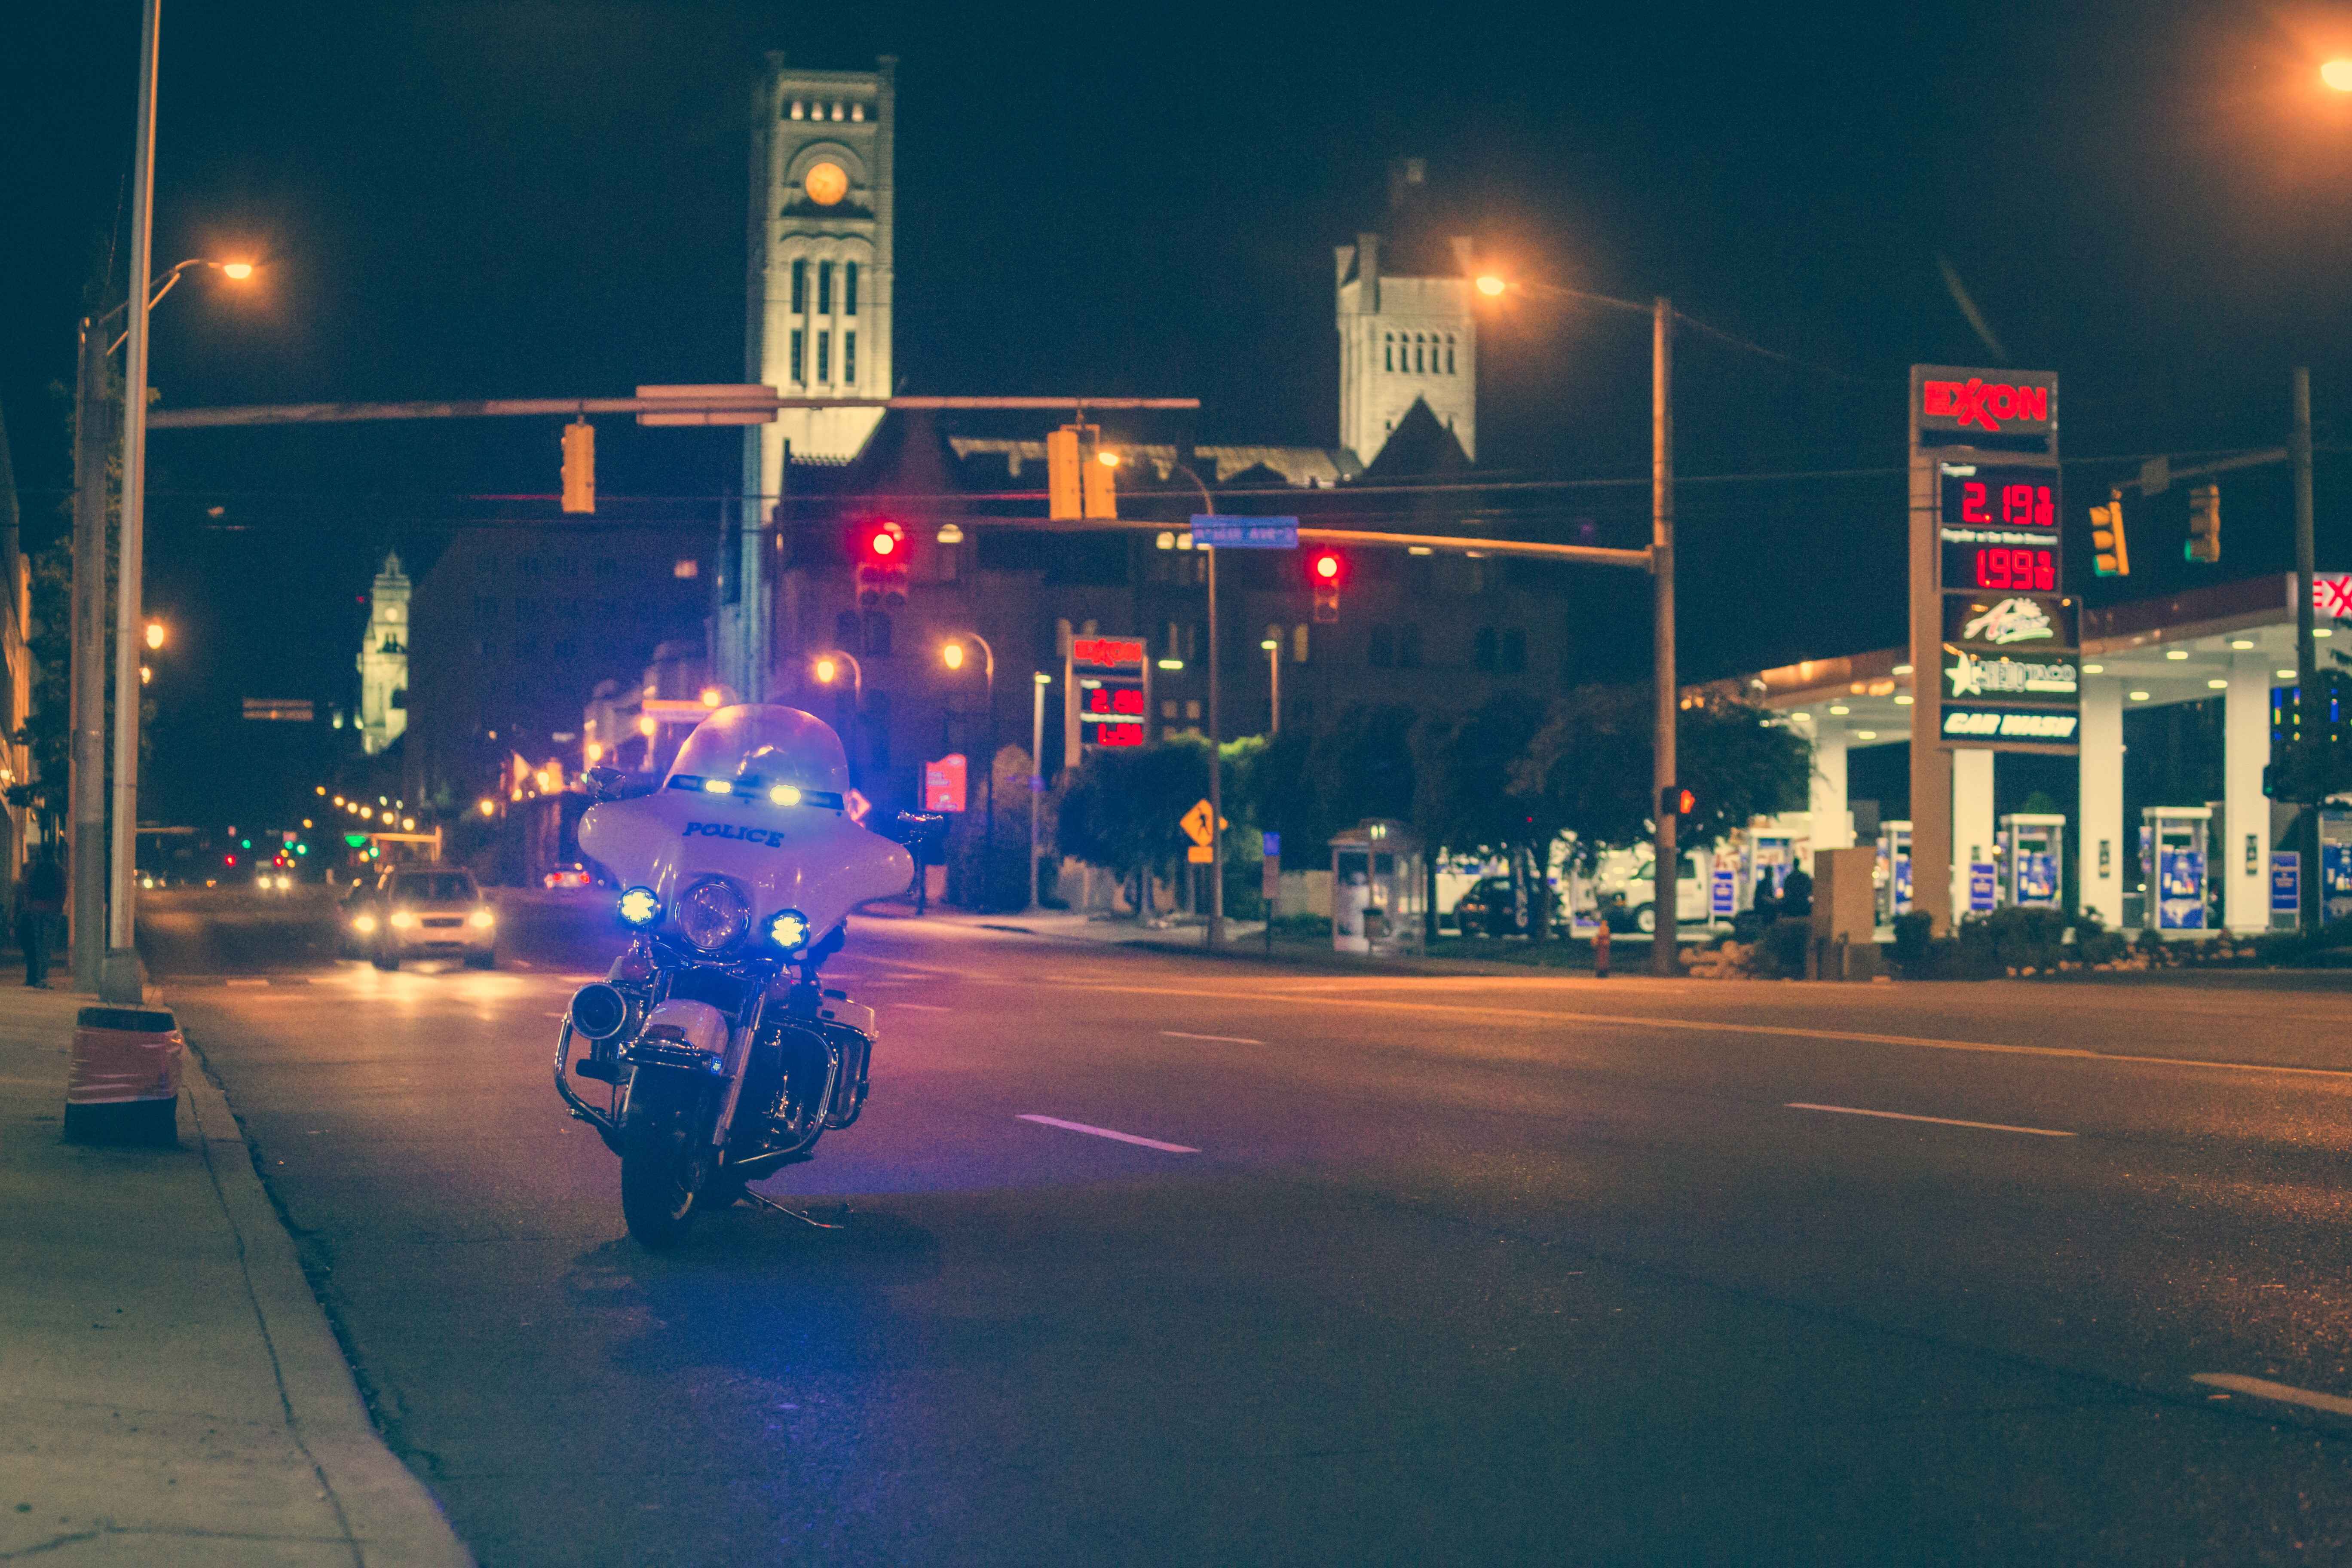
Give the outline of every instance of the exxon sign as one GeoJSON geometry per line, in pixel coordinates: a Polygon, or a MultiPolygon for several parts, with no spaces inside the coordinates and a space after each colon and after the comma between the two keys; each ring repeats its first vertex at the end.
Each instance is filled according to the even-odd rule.
{"type": "Polygon", "coordinates": [[[1937,366],[1915,367],[1915,416],[1920,431],[1969,435],[1979,434],[2046,436],[2054,431],[2057,402],[2055,373],[1984,371],[1937,366]]]}

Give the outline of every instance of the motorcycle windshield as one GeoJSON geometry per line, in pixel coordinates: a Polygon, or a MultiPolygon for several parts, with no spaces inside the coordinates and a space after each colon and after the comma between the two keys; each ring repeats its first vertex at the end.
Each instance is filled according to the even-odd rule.
{"type": "Polygon", "coordinates": [[[805,711],[779,705],[743,704],[719,709],[700,723],[681,746],[668,775],[756,782],[764,786],[785,784],[842,796],[851,788],[846,760],[839,737],[828,724],[805,711]]]}

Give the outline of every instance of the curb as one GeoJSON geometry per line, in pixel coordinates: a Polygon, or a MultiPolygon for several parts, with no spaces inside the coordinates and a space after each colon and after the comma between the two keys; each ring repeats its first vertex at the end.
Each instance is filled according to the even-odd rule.
{"type": "Polygon", "coordinates": [[[450,1527],[437,1501],[421,1480],[389,1450],[369,1415],[342,1351],[300,1266],[295,1246],[254,1168],[254,1156],[199,1047],[190,1043],[198,1068],[184,1080],[194,1124],[193,1135],[236,1243],[248,1295],[269,1349],[290,1436],[316,1468],[321,1488],[343,1524],[359,1561],[369,1568],[474,1568],[476,1559],[450,1527]]]}

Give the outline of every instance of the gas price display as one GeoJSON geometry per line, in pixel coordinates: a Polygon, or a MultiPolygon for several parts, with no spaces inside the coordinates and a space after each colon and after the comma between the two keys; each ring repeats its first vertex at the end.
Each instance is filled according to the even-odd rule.
{"type": "Polygon", "coordinates": [[[2005,468],[1974,465],[1943,472],[1940,520],[1945,530],[2020,530],[2055,531],[2059,515],[2055,471],[2045,468],[2005,468]]]}
{"type": "Polygon", "coordinates": [[[1970,592],[1998,591],[2048,594],[2059,591],[2059,563],[2056,550],[2047,545],[2018,545],[1959,543],[1946,542],[1943,546],[1943,586],[1949,591],[1970,592]]]}
{"type": "Polygon", "coordinates": [[[1089,744],[1109,747],[1139,746],[1143,743],[1146,700],[1141,686],[1104,683],[1084,686],[1079,694],[1079,717],[1090,731],[1085,738],[1089,744]]]}

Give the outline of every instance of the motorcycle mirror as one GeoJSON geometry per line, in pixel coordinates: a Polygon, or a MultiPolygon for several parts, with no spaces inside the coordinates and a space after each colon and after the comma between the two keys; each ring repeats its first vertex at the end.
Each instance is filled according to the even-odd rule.
{"type": "Polygon", "coordinates": [[[627,777],[617,768],[599,766],[588,770],[582,775],[586,793],[598,802],[619,798],[625,791],[627,777]]]}
{"type": "Polygon", "coordinates": [[[875,829],[884,837],[911,847],[919,842],[928,845],[935,843],[944,835],[945,816],[938,814],[898,812],[878,821],[875,829]]]}

